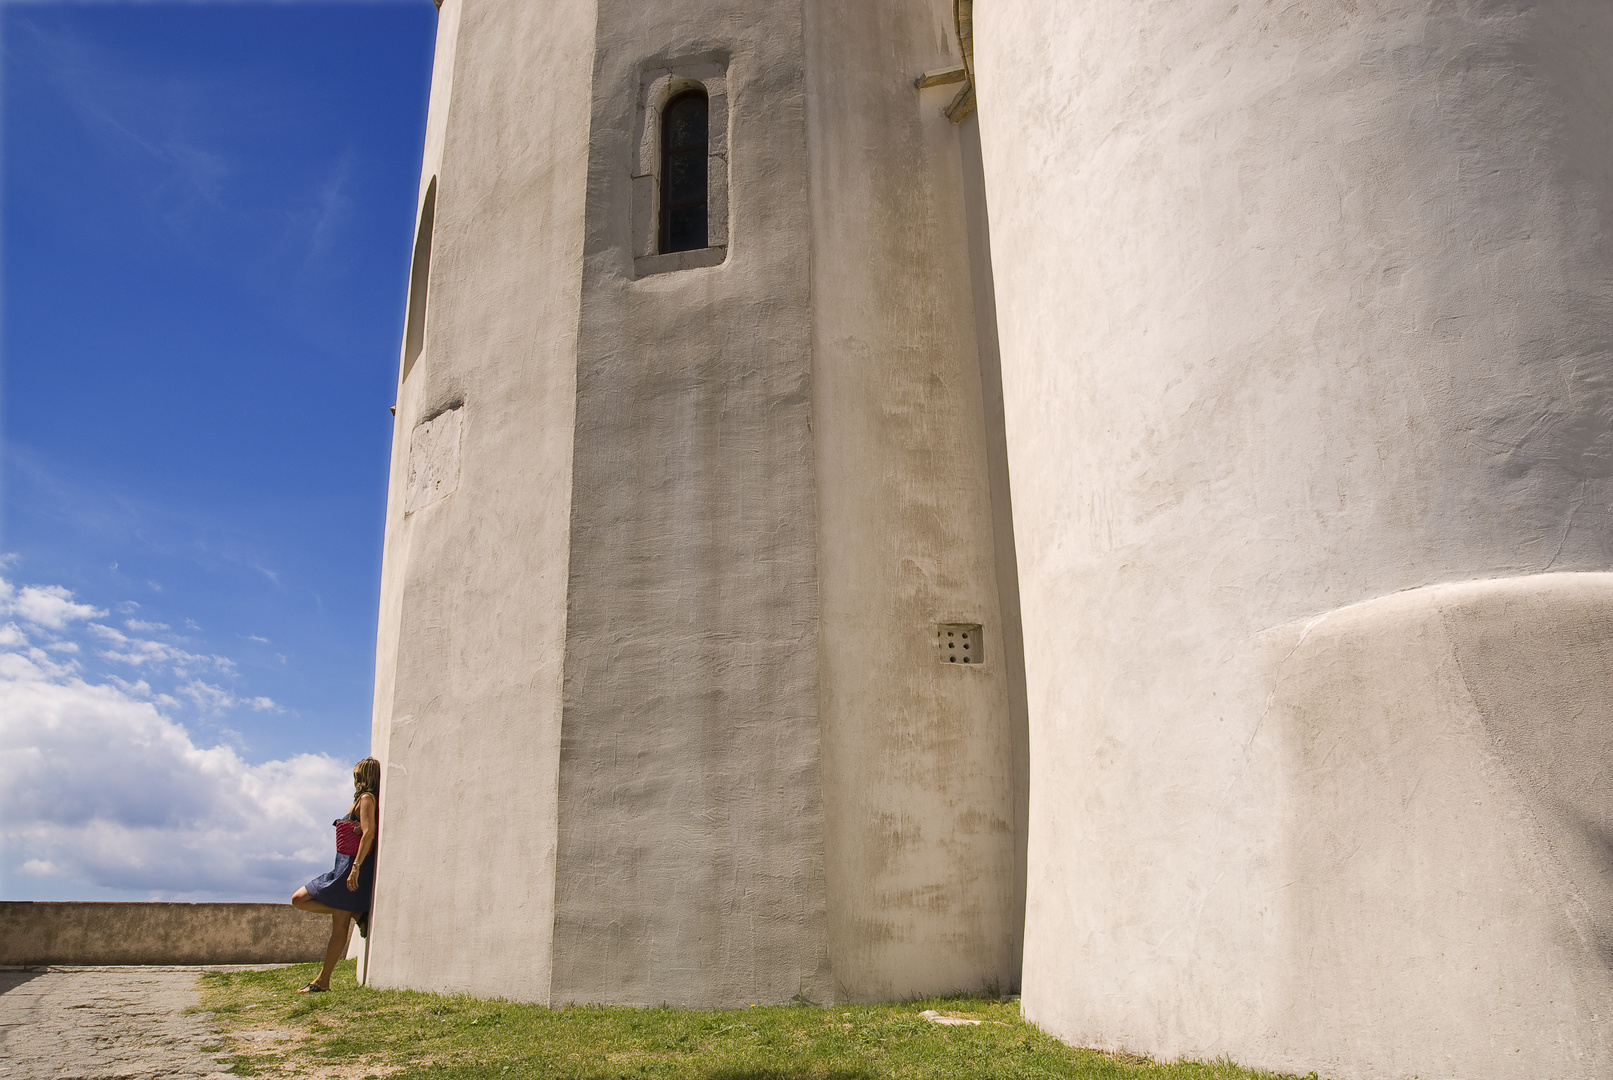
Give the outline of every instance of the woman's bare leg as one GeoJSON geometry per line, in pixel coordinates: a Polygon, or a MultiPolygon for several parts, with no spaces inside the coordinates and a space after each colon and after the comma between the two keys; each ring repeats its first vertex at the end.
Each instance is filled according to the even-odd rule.
{"type": "Polygon", "coordinates": [[[328,991],[334,967],[346,954],[352,916],[349,912],[335,911],[332,916],[332,932],[326,951],[323,965],[319,974],[312,982],[328,991]]]}
{"type": "Polygon", "coordinates": [[[339,908],[327,908],[316,899],[309,895],[307,888],[298,888],[297,895],[292,896],[292,907],[300,911],[310,911],[317,916],[349,916],[354,912],[344,911],[339,908]]]}
{"type": "Polygon", "coordinates": [[[292,906],[300,910],[320,914],[329,914],[334,915],[340,913],[340,909],[332,908],[313,899],[305,888],[299,888],[291,901],[292,906]]]}
{"type": "Polygon", "coordinates": [[[292,905],[302,911],[332,915],[332,930],[321,971],[312,983],[328,990],[335,965],[344,957],[347,949],[352,913],[338,909],[331,908],[313,899],[304,888],[300,888],[292,899],[292,905]]]}

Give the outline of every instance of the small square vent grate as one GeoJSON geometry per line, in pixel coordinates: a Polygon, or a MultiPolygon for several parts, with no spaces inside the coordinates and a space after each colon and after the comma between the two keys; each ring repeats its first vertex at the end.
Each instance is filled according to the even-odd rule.
{"type": "Polygon", "coordinates": [[[982,664],[984,659],[981,626],[977,624],[938,624],[936,636],[940,662],[947,664],[982,664]]]}

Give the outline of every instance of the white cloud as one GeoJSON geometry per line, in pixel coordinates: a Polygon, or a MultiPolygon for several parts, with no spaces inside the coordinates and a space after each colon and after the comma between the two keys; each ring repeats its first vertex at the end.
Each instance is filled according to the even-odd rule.
{"type": "Polygon", "coordinates": [[[144,665],[169,666],[177,678],[188,678],[198,669],[215,670],[226,673],[234,673],[235,663],[224,657],[191,653],[173,644],[154,639],[131,637],[112,627],[99,623],[89,623],[86,628],[111,646],[99,653],[102,658],[138,667],[144,665]]]}
{"type": "Polygon", "coordinates": [[[32,875],[45,874],[111,889],[140,891],[155,897],[284,899],[300,884],[325,868],[331,852],[330,820],[344,810],[351,791],[347,768],[327,755],[303,755],[251,766],[229,746],[199,747],[183,726],[116,686],[89,684],[74,676],[47,672],[25,663],[0,670],[0,811],[7,862],[32,875]]]}
{"type": "MultiPolygon", "coordinates": [[[[296,887],[329,867],[334,847],[330,820],[344,811],[352,795],[347,766],[321,753],[252,765],[229,745],[202,746],[174,716],[183,698],[215,716],[229,709],[280,711],[271,698],[241,694],[183,672],[203,668],[234,676],[227,658],[193,655],[171,644],[134,637],[78,614],[76,629],[114,647],[102,654],[139,667],[141,678],[95,682],[76,657],[46,652],[58,644],[48,626],[14,605],[25,594],[0,579],[0,595],[23,623],[0,623],[0,873],[48,881],[48,889],[96,889],[156,899],[285,900],[296,887]],[[176,686],[157,680],[171,666],[185,682],[176,686]]],[[[64,604],[62,612],[84,609],[66,590],[34,586],[36,594],[64,604]]]]}
{"type": "Polygon", "coordinates": [[[71,659],[64,663],[58,663],[52,660],[44,650],[37,647],[30,646],[19,649],[0,651],[0,680],[12,680],[62,679],[76,676],[80,666],[71,659]]]}
{"type": "Polygon", "coordinates": [[[113,675],[108,675],[107,678],[110,683],[116,686],[126,694],[136,698],[149,699],[154,695],[150,684],[143,679],[132,683],[113,675]]]}
{"type": "Polygon", "coordinates": [[[151,632],[168,630],[170,626],[166,624],[133,619],[127,619],[124,625],[129,629],[138,632],[151,632]]]}
{"type": "Polygon", "coordinates": [[[197,680],[193,680],[179,688],[179,694],[194,703],[197,708],[207,711],[220,711],[235,704],[236,700],[233,695],[219,687],[197,680]]]}
{"type": "Polygon", "coordinates": [[[283,711],[272,699],[265,697],[242,698],[221,687],[195,679],[179,688],[178,693],[193,702],[198,709],[214,713],[237,707],[246,707],[256,711],[283,711]]]}
{"type": "Polygon", "coordinates": [[[19,590],[8,581],[0,579],[0,615],[15,615],[30,623],[54,630],[62,630],[75,621],[103,617],[108,613],[92,606],[75,602],[72,593],[64,587],[32,585],[24,586],[19,590]]]}

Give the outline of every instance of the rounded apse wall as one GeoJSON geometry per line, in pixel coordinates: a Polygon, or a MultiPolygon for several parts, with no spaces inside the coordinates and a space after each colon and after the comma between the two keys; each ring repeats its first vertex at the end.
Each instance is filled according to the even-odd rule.
{"type": "MultiPolygon", "coordinates": [[[[975,66],[992,237],[1027,655],[1032,763],[1025,999],[1027,1014],[1065,1038],[1167,1054],[1233,1054],[1247,1061],[1365,1076],[1454,1067],[1499,1077],[1522,1045],[1570,1075],[1592,1074],[1608,1052],[1588,1020],[1607,1000],[1607,978],[1590,937],[1566,915],[1577,893],[1549,836],[1524,829],[1498,858],[1520,868],[1516,894],[1481,902],[1460,858],[1430,877],[1433,802],[1476,783],[1470,829],[1487,832],[1491,815],[1526,814],[1527,786],[1496,754],[1477,686],[1508,662],[1505,647],[1443,651],[1458,659],[1414,668],[1401,644],[1448,633],[1444,593],[1351,615],[1351,645],[1300,650],[1313,620],[1402,591],[1471,580],[1574,589],[1562,572],[1609,569],[1613,159],[1613,9],[1601,2],[1505,2],[1113,5],[1029,0],[974,11],[975,66]],[[1335,791],[1361,745],[1330,760],[1315,739],[1383,725],[1386,770],[1406,773],[1404,806],[1367,782],[1335,791]],[[1415,918],[1444,916],[1456,945],[1389,912],[1367,917],[1384,881],[1416,894],[1415,918]],[[1326,693],[1284,694],[1284,662],[1354,671],[1326,693]],[[1380,987],[1358,1010],[1305,1011],[1330,979],[1380,987]],[[1393,741],[1395,726],[1438,725],[1462,746],[1418,756],[1393,741]],[[1532,943],[1549,937],[1567,950],[1547,973],[1505,981],[1532,943]],[[1428,1025],[1395,989],[1441,987],[1447,1020],[1428,1025]],[[1514,937],[1460,944],[1465,920],[1494,918],[1521,928],[1514,937]],[[1339,828],[1320,838],[1303,827],[1324,788],[1339,828]],[[1293,898],[1326,880],[1353,915],[1293,898]]],[[[1539,723],[1554,722],[1550,672],[1520,673],[1541,682],[1539,723]]]]}

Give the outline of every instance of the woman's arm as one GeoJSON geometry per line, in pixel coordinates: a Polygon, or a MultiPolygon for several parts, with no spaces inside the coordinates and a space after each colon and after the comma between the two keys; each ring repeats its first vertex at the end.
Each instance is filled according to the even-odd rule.
{"type": "Polygon", "coordinates": [[[376,832],[376,802],[372,795],[365,793],[358,799],[359,826],[361,833],[359,848],[346,882],[349,891],[357,891],[361,866],[374,847],[376,832]]]}

